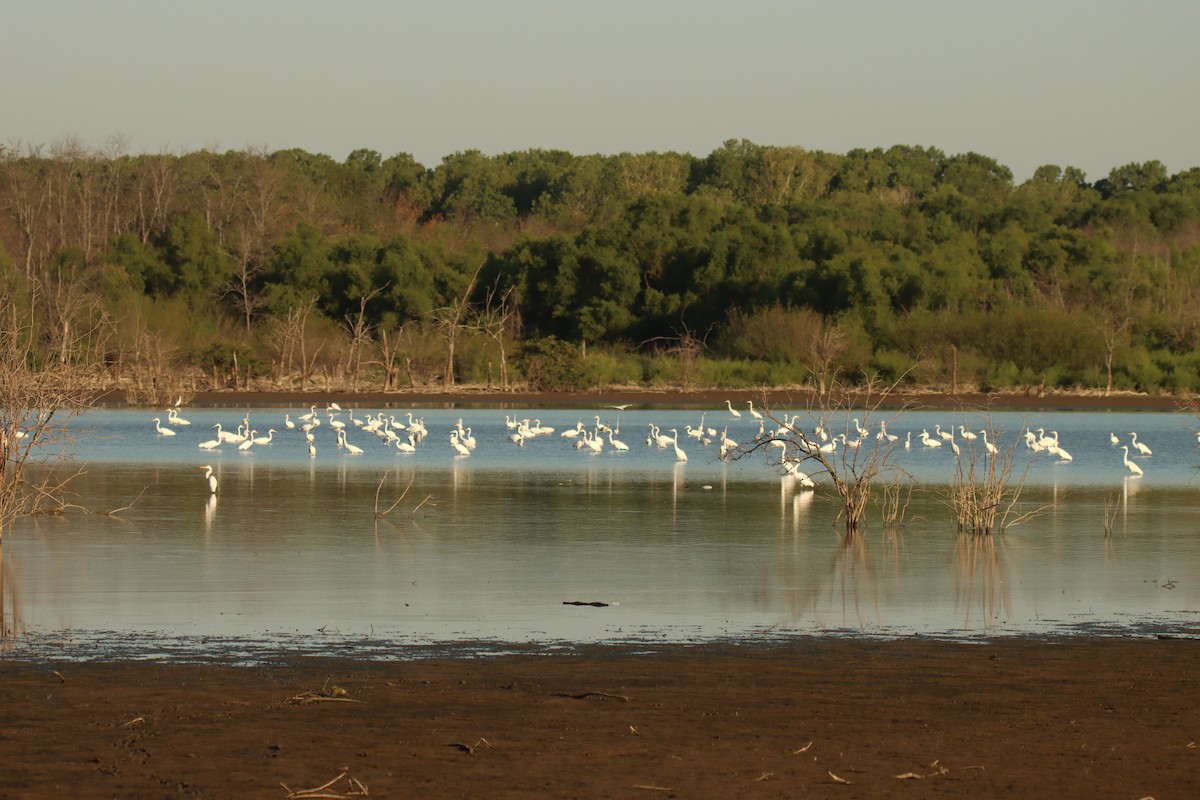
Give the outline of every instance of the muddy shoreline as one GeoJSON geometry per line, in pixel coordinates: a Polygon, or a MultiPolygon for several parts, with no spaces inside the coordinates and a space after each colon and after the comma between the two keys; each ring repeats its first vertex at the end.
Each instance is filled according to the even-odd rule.
{"type": "Polygon", "coordinates": [[[772,649],[694,648],[646,655],[628,649],[595,647],[562,656],[522,655],[446,660],[368,662],[302,657],[271,667],[171,665],[139,662],[26,664],[0,661],[0,699],[6,718],[0,741],[0,796],[19,798],[280,797],[342,777],[326,789],[326,796],[351,796],[362,785],[372,797],[949,797],[1192,797],[1200,793],[1200,722],[1192,677],[1200,642],[1186,639],[999,640],[984,645],[913,640],[886,642],[808,639],[772,649]]]}

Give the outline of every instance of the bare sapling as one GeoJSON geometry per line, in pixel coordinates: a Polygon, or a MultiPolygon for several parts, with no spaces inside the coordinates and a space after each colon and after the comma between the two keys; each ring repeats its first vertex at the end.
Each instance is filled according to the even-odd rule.
{"type": "Polygon", "coordinates": [[[885,528],[894,529],[902,527],[906,522],[914,486],[912,481],[907,478],[884,483],[881,488],[879,501],[881,514],[885,528]]]}
{"type": "Polygon", "coordinates": [[[881,409],[895,391],[897,382],[881,388],[872,380],[862,387],[850,387],[835,377],[804,414],[777,414],[763,402],[764,417],[776,426],[773,431],[764,429],[763,435],[730,451],[729,457],[741,459],[757,452],[785,476],[814,478],[826,476],[841,504],[838,517],[848,534],[858,533],[862,527],[874,486],[880,482],[897,481],[907,474],[893,460],[898,439],[886,433],[887,419],[882,419],[879,432],[872,430],[875,421],[882,418],[881,409]]]}
{"type": "Polygon", "coordinates": [[[1121,498],[1114,495],[1104,497],[1104,512],[1103,523],[1104,535],[1106,539],[1110,538],[1121,506],[1121,498]]]}
{"type": "Polygon", "coordinates": [[[1018,470],[1017,456],[1022,443],[1014,439],[1002,446],[997,444],[997,432],[988,421],[981,438],[965,438],[956,449],[950,482],[946,491],[945,502],[955,515],[959,532],[985,536],[1001,533],[1038,515],[1050,506],[1022,509],[1019,502],[1033,459],[1026,461],[1024,467],[1018,470]]]}
{"type": "Polygon", "coordinates": [[[104,321],[94,323],[90,330],[78,324],[70,338],[57,339],[52,346],[47,346],[31,316],[9,297],[0,297],[0,540],[17,517],[66,509],[67,484],[81,470],[69,468],[71,440],[66,426],[69,419],[92,406],[101,384],[104,321]]]}

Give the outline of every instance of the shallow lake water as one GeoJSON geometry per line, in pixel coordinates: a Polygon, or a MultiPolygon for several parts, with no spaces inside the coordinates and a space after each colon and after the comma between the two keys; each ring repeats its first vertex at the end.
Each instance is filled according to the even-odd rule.
{"type": "MultiPolygon", "coordinates": [[[[95,411],[71,422],[80,477],[72,484],[76,504],[98,512],[133,505],[115,515],[79,512],[21,520],[5,534],[2,570],[6,657],[55,654],[79,659],[118,652],[136,657],[195,658],[290,651],[402,658],[424,649],[558,648],[596,642],[667,644],[722,641],[758,642],[812,635],[975,637],[1087,633],[1191,635],[1200,609],[1200,456],[1195,417],[1185,413],[992,413],[912,412],[871,417],[869,435],[851,457],[866,458],[877,447],[880,420],[897,439],[892,458],[914,488],[899,525],[885,526],[880,507],[872,506],[860,536],[842,534],[829,477],[814,474],[814,490],[780,476],[767,451],[729,462],[685,431],[702,425],[739,442],[752,441],[761,423],[720,409],[390,409],[402,425],[410,414],[425,421],[430,435],[409,455],[360,428],[346,411],[336,415],[361,455],[339,448],[327,413],[313,433],[316,454],[310,456],[304,433],[284,427],[309,409],[193,409],[169,437],[157,433],[152,411],[95,411]],[[949,445],[925,447],[917,435],[955,428],[963,459],[981,453],[981,439],[964,441],[959,426],[993,437],[1005,453],[1027,428],[1057,431],[1070,462],[1017,445],[1012,451],[1014,478],[1025,482],[1016,511],[1040,513],[1000,536],[961,536],[945,498],[956,462],[949,445]],[[562,431],[595,424],[596,417],[618,430],[629,451],[577,449],[562,431]],[[198,445],[245,418],[263,435],[276,428],[271,444],[201,450],[198,445]],[[1154,454],[1133,459],[1145,475],[1133,478],[1109,434],[1128,444],[1133,430],[1154,454]],[[687,461],[646,441],[652,423],[677,430],[687,461]],[[515,446],[506,420],[530,418],[556,430],[515,446]],[[459,417],[478,444],[468,457],[457,455],[449,439],[459,417]],[[208,464],[221,484],[211,496],[201,466],[208,464]]],[[[854,440],[857,422],[839,417],[821,422],[854,440]]],[[[803,414],[796,424],[815,438],[816,421],[803,414]]]]}

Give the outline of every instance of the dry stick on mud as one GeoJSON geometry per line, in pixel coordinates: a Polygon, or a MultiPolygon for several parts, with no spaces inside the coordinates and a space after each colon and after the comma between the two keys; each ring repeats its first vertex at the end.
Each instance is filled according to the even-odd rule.
{"type": "MultiPolygon", "coordinates": [[[[851,387],[835,377],[824,394],[807,411],[807,422],[812,424],[811,433],[800,425],[801,414],[777,416],[770,408],[764,412],[765,418],[776,425],[775,429],[750,442],[742,444],[730,451],[730,458],[739,459],[754,453],[763,453],[771,464],[781,471],[783,478],[801,479],[801,472],[811,471],[816,475],[827,475],[841,503],[839,518],[848,534],[856,534],[861,528],[874,484],[881,479],[899,479],[907,474],[892,461],[898,439],[886,432],[887,419],[876,419],[881,408],[895,392],[898,381],[881,388],[872,380],[862,387],[851,387]],[[834,422],[843,430],[836,434],[829,428],[834,422]],[[870,430],[877,421],[881,426],[878,432],[870,430]]],[[[891,416],[892,421],[908,407],[891,416]]]]}

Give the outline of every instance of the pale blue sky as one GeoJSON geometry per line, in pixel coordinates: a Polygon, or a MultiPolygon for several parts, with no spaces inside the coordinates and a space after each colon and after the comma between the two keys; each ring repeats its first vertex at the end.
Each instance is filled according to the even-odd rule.
{"type": "Polygon", "coordinates": [[[787,2],[783,0],[662,0],[354,1],[342,2],[239,0],[43,0],[3,4],[4,45],[0,50],[0,142],[49,143],[70,135],[93,147],[115,133],[127,136],[132,152],[298,147],[342,159],[356,147],[410,154],[429,167],[450,153],[473,148],[489,154],[532,148],[560,148],[576,154],[669,151],[706,155],[730,138],[834,152],[896,144],[935,146],[950,154],[976,150],[1010,167],[1020,182],[1045,162],[1082,167],[1093,181],[1126,162],[1159,159],[1174,173],[1200,164],[1200,3],[1195,0],[1082,0],[787,2]]]}

